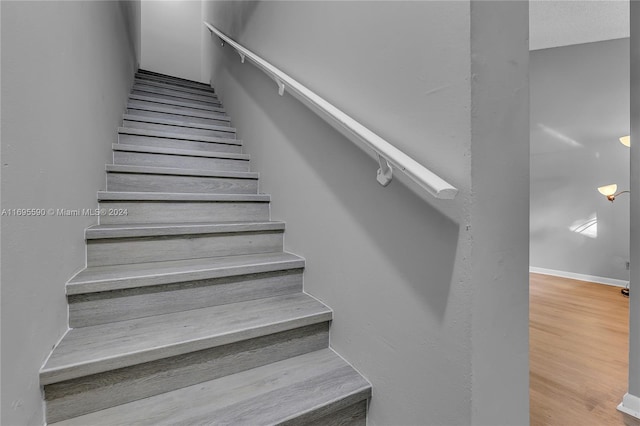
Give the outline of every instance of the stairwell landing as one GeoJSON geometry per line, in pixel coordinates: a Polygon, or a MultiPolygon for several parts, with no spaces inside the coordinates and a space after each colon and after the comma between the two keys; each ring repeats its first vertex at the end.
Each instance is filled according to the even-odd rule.
{"type": "Polygon", "coordinates": [[[270,220],[270,196],[259,193],[259,175],[250,170],[250,157],[242,152],[242,143],[212,88],[204,84],[139,69],[113,149],[113,164],[106,165],[106,191],[99,191],[100,223],[85,230],[87,267],[66,283],[70,328],[39,372],[44,392],[48,425],[266,425],[271,424],[364,425],[372,386],[328,345],[331,309],[302,291],[304,258],[283,251],[284,223],[270,220]]]}

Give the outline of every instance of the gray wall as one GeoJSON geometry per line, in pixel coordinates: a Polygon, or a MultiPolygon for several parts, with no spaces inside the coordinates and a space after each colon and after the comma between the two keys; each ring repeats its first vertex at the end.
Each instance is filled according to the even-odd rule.
{"type": "MultiPolygon", "coordinates": [[[[636,402],[636,408],[640,408],[640,147],[632,142],[631,157],[631,219],[631,245],[630,252],[631,256],[630,309],[630,343],[629,366],[629,383],[628,392],[636,402]]],[[[640,4],[632,2],[630,7],[631,17],[631,39],[630,43],[631,69],[631,130],[632,140],[640,141],[640,4]]]]}
{"type": "Polygon", "coordinates": [[[203,26],[201,16],[202,5],[200,0],[144,0],[142,4],[141,34],[142,42],[142,53],[141,68],[148,70],[197,81],[201,81],[202,33],[203,26]]]}
{"type": "Polygon", "coordinates": [[[212,70],[213,82],[252,158],[253,169],[261,173],[261,191],[273,194],[272,218],[287,221],[286,249],[306,257],[305,290],[328,304],[335,311],[330,344],[373,383],[374,393],[368,418],[371,425],[406,424],[528,424],[527,304],[528,284],[528,192],[527,3],[459,2],[204,2],[204,18],[276,65],[461,189],[455,201],[424,199],[397,179],[384,189],[375,180],[376,163],[290,96],[278,97],[276,83],[251,65],[241,64],[236,52],[211,40],[203,66],[212,70]],[[510,162],[495,162],[500,153],[510,157],[510,162]],[[497,57],[490,52],[495,42],[500,48],[497,57]]]}
{"type": "Polygon", "coordinates": [[[629,281],[626,263],[629,259],[629,195],[624,193],[612,204],[597,192],[597,187],[616,182],[620,190],[629,188],[629,162],[630,150],[619,142],[618,137],[629,134],[629,38],[609,41],[539,50],[531,53],[531,266],[617,280],[629,281]],[[581,233],[571,229],[597,216],[597,225],[581,233]]]}
{"type": "MultiPolygon", "coordinates": [[[[121,119],[137,62],[139,39],[139,2],[3,2],[1,6],[2,112],[1,180],[2,208],[97,208],[96,191],[105,187],[104,165],[111,161],[111,143],[116,142],[116,128],[121,119]]],[[[66,281],[85,266],[83,229],[97,221],[90,217],[6,217],[2,218],[1,322],[2,348],[2,425],[43,424],[43,406],[38,377],[39,369],[52,348],[67,329],[66,281]]]]}

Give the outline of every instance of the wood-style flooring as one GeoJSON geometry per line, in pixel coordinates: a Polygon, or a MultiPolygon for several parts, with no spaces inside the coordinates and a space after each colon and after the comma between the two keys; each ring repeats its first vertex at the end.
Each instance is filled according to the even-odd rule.
{"type": "Polygon", "coordinates": [[[627,390],[628,358],[628,299],[620,295],[621,288],[538,274],[530,274],[530,421],[532,426],[555,426],[588,425],[607,426],[624,425],[623,416],[616,408],[627,390]]]}

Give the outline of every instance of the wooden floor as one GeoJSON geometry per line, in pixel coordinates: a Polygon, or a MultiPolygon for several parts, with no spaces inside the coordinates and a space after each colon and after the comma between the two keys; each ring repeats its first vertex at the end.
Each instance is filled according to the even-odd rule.
{"type": "Polygon", "coordinates": [[[608,426],[623,425],[623,416],[616,409],[627,389],[628,355],[628,299],[621,295],[620,288],[537,274],[530,274],[530,418],[532,426],[550,425],[554,426],[587,425],[608,426]]]}

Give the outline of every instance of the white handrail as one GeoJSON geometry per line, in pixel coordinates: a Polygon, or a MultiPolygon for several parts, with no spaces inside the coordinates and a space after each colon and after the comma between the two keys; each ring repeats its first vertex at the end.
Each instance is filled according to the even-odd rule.
{"type": "Polygon", "coordinates": [[[354,143],[363,143],[377,154],[380,165],[377,176],[377,181],[385,187],[391,180],[393,168],[389,164],[403,172],[421,187],[436,198],[443,199],[453,199],[457,193],[457,189],[394,146],[289,76],[263,59],[239,44],[207,22],[203,22],[207,28],[221,39],[222,44],[226,43],[232,46],[238,53],[243,64],[247,58],[268,75],[276,81],[280,95],[284,94],[285,89],[354,143]]]}

